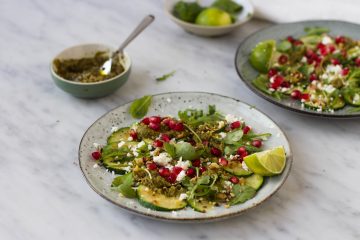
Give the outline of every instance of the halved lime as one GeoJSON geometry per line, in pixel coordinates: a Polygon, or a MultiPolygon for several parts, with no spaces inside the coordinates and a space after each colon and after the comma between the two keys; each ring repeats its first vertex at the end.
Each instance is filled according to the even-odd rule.
{"type": "Polygon", "coordinates": [[[216,8],[207,8],[201,12],[200,13],[197,17],[195,23],[200,25],[213,26],[221,26],[230,25],[232,22],[230,14],[220,9],[216,8]]]}
{"type": "Polygon", "coordinates": [[[244,160],[249,169],[251,169],[253,172],[262,176],[271,176],[279,174],[282,172],[285,166],[286,161],[286,157],[284,148],[281,146],[265,151],[255,153],[248,156],[244,158],[244,160]]]}
{"type": "Polygon", "coordinates": [[[250,56],[250,62],[253,67],[257,70],[262,73],[267,73],[269,69],[271,62],[272,56],[275,51],[275,48],[276,44],[275,40],[267,40],[259,43],[253,49],[250,56]]]}

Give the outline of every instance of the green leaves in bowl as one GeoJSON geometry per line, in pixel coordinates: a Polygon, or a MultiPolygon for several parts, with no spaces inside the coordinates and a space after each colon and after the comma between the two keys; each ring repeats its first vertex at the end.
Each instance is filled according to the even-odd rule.
{"type": "Polygon", "coordinates": [[[148,95],[141,98],[135,100],[131,105],[129,109],[129,112],[133,118],[140,118],[144,117],[147,113],[152,101],[152,96],[150,95],[148,95]]]}

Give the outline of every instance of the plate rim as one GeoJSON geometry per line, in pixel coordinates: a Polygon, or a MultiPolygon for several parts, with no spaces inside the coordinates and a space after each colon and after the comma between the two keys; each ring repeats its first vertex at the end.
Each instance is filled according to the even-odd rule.
{"type": "Polygon", "coordinates": [[[264,27],[254,32],[242,40],[240,44],[239,44],[235,53],[234,63],[236,71],[241,81],[254,93],[258,96],[273,104],[277,106],[293,112],[300,113],[300,114],[314,117],[318,117],[330,119],[349,119],[360,118],[360,113],[350,114],[345,114],[341,115],[321,112],[311,111],[306,111],[289,106],[284,104],[277,101],[272,97],[262,92],[252,85],[251,82],[245,81],[246,77],[241,73],[240,68],[237,63],[239,58],[239,52],[242,46],[250,39],[257,34],[261,33],[262,31],[270,29],[277,26],[286,25],[290,25],[315,22],[325,22],[329,23],[334,22],[353,25],[360,28],[360,24],[355,23],[346,21],[332,19],[328,20],[318,19],[314,19],[312,20],[308,20],[292,22],[284,23],[272,24],[269,26],[264,27]]]}
{"type": "Polygon", "coordinates": [[[86,130],[83,134],[79,144],[78,151],[78,159],[79,167],[86,182],[90,186],[92,190],[104,199],[121,208],[127,211],[127,212],[151,219],[155,219],[170,222],[192,223],[207,222],[212,222],[229,218],[237,216],[246,212],[251,209],[256,207],[267,201],[269,199],[276,193],[277,193],[286,181],[291,171],[293,162],[293,156],[291,146],[289,139],[286,134],[283,130],[273,119],[263,112],[257,108],[247,103],[236,98],[231,97],[223,95],[216,93],[205,92],[199,91],[177,91],[173,92],[168,92],[158,93],[151,96],[159,96],[169,94],[204,94],[209,95],[216,96],[229,99],[244,104],[250,108],[253,108],[260,113],[269,119],[278,127],[280,131],[283,135],[288,145],[289,150],[287,157],[287,164],[289,164],[288,170],[285,174],[283,180],[278,187],[274,189],[272,193],[267,196],[263,200],[252,205],[244,209],[231,213],[219,215],[208,217],[198,217],[186,218],[178,217],[170,218],[156,215],[148,212],[144,212],[139,210],[130,208],[125,205],[122,205],[115,201],[114,201],[98,190],[92,185],[86,175],[81,163],[81,159],[80,154],[82,144],[87,133],[90,129],[93,126],[106,115],[120,107],[121,107],[134,101],[135,99],[124,103],[118,106],[111,109],[103,114],[92,123],[86,130]]]}

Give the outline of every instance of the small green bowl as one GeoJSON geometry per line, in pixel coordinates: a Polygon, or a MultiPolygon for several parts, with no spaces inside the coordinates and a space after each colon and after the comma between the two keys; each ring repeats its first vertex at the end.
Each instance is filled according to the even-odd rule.
{"type": "Polygon", "coordinates": [[[59,53],[51,62],[50,67],[51,75],[56,85],[57,86],[64,91],[76,97],[83,98],[98,98],[103,97],[110,94],[114,92],[124,84],[128,80],[131,70],[131,62],[130,58],[126,52],[124,52],[124,57],[120,59],[121,63],[124,67],[125,70],[121,74],[109,79],[103,81],[92,83],[84,83],[71,81],[63,78],[56,73],[56,68],[54,64],[54,59],[68,59],[72,58],[75,59],[94,56],[99,51],[111,52],[114,50],[112,47],[102,44],[83,44],[68,48],[59,53]]]}

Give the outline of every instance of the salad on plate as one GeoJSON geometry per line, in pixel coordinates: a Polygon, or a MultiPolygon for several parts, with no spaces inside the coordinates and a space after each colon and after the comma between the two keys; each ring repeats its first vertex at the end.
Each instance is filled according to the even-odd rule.
{"type": "Polygon", "coordinates": [[[178,118],[170,116],[154,116],[146,117],[128,127],[119,128],[113,126],[111,135],[107,138],[107,142],[104,146],[94,143],[95,151],[91,154],[93,159],[107,171],[113,173],[114,177],[111,188],[122,196],[128,198],[137,198],[140,204],[150,209],[161,211],[174,211],[182,209],[188,206],[199,212],[206,212],[218,206],[230,207],[245,202],[254,197],[266,180],[266,178],[281,174],[286,164],[286,153],[282,146],[266,150],[264,142],[272,135],[268,133],[258,133],[240,117],[229,114],[225,115],[218,112],[214,106],[209,106],[208,110],[187,109],[178,112],[178,118]]]}

